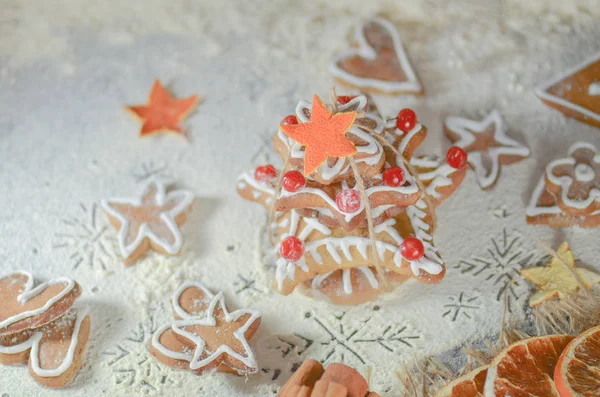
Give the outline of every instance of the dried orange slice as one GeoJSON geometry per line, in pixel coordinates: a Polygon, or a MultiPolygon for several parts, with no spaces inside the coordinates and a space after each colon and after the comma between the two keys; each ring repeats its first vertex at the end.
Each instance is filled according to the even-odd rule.
{"type": "Polygon", "coordinates": [[[600,396],[600,326],[597,326],[584,332],[574,339],[564,350],[560,357],[554,373],[554,379],[558,392],[561,397],[595,397],[600,396]]]}
{"type": "Polygon", "coordinates": [[[441,389],[438,392],[435,397],[483,397],[483,390],[486,378],[488,366],[482,366],[466,374],[447,384],[441,389]]]}
{"type": "Polygon", "coordinates": [[[547,336],[528,338],[511,345],[498,354],[489,366],[484,389],[484,397],[556,397],[558,394],[552,378],[553,373],[561,353],[573,337],[568,335],[552,335],[547,336]]]}

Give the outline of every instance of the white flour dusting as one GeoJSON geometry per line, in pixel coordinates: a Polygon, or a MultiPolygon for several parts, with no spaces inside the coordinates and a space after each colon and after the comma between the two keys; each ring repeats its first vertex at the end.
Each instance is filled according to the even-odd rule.
{"type": "MultiPolygon", "coordinates": [[[[567,118],[540,103],[532,88],[598,50],[600,9],[594,1],[394,1],[227,1],[146,0],[89,2],[4,0],[0,4],[0,242],[0,261],[3,272],[24,268],[45,280],[66,274],[81,283],[92,317],[92,334],[84,366],[67,392],[40,389],[21,367],[0,367],[0,396],[117,395],[177,395],[271,395],[303,358],[346,362],[365,374],[371,370],[372,389],[386,395],[398,395],[398,385],[392,374],[405,360],[448,351],[466,342],[497,334],[505,289],[517,318],[522,316],[530,286],[517,274],[520,267],[535,264],[544,254],[535,241],[541,238],[555,246],[565,238],[570,241],[576,257],[591,268],[598,268],[600,230],[571,229],[560,231],[526,225],[524,210],[547,161],[563,155],[571,143],[582,139],[600,146],[599,130],[567,118]],[[334,82],[327,69],[334,54],[347,47],[352,27],[360,20],[382,14],[397,24],[415,69],[428,94],[424,97],[374,97],[384,115],[392,118],[401,107],[411,106],[430,131],[423,152],[439,155],[448,147],[440,126],[447,115],[481,119],[495,107],[504,115],[511,135],[531,147],[534,156],[518,164],[504,168],[497,186],[491,192],[481,192],[471,172],[455,195],[439,208],[435,241],[449,268],[441,285],[429,286],[411,282],[379,300],[354,308],[334,307],[296,293],[285,298],[273,292],[260,254],[266,216],[261,208],[236,196],[236,175],[261,163],[279,161],[269,143],[279,119],[292,112],[298,99],[310,99],[315,92],[326,96],[334,82]],[[171,317],[169,299],[176,286],[185,280],[199,279],[213,291],[222,290],[233,308],[252,307],[264,313],[261,328],[252,341],[262,370],[259,376],[247,379],[221,374],[198,377],[166,368],[154,361],[145,348],[151,331],[171,317]],[[114,231],[96,205],[102,197],[136,195],[151,177],[162,177],[196,192],[198,199],[184,231],[184,251],[180,257],[165,258],[152,254],[133,267],[124,268],[114,247],[114,231]],[[179,97],[198,93],[204,100],[186,123],[191,143],[173,136],[139,139],[136,134],[140,125],[124,112],[121,105],[143,103],[157,76],[179,97]]],[[[339,95],[352,92],[337,86],[339,95]]]]}

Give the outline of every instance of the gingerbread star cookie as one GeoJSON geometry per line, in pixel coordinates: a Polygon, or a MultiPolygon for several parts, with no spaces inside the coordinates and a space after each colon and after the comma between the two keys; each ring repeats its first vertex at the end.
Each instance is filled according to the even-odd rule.
{"type": "Polygon", "coordinates": [[[597,149],[589,143],[577,142],[570,147],[567,157],[558,159],[551,162],[546,166],[545,172],[536,186],[526,213],[528,224],[547,224],[552,227],[566,227],[577,225],[584,227],[596,227],[600,222],[600,155],[597,149]]]}
{"type": "Polygon", "coordinates": [[[477,180],[482,189],[490,189],[495,185],[500,175],[502,165],[512,164],[520,161],[530,155],[530,149],[507,135],[507,128],[503,119],[498,111],[494,110],[482,122],[456,117],[450,117],[445,120],[445,134],[454,144],[467,152],[469,162],[475,171],[477,180]]]}
{"type": "Polygon", "coordinates": [[[558,110],[567,116],[600,128],[600,53],[598,53],[587,60],[537,88],[536,93],[545,104],[558,110]]]}
{"type": "Polygon", "coordinates": [[[280,397],[379,397],[379,393],[369,392],[369,387],[368,383],[362,375],[354,369],[341,363],[331,363],[325,369],[320,362],[308,359],[304,362],[282,388],[277,396],[280,397]]]}
{"type": "Polygon", "coordinates": [[[355,33],[355,48],[344,51],[338,54],[330,66],[330,70],[336,79],[345,84],[366,91],[385,94],[405,94],[422,95],[424,91],[409,61],[399,34],[395,26],[388,21],[381,18],[377,18],[358,27],[355,33]]]}
{"type": "Polygon", "coordinates": [[[140,132],[140,136],[146,136],[157,133],[166,132],[178,134],[183,136],[184,132],[180,124],[191,112],[198,102],[198,95],[194,95],[190,97],[179,99],[174,98],[161,83],[158,79],[153,86],[148,99],[148,104],[144,105],[128,106],[124,108],[143,123],[140,132]]]}
{"type": "Polygon", "coordinates": [[[21,271],[0,278],[0,349],[0,364],[28,364],[30,375],[41,385],[51,388],[61,388],[67,385],[80,368],[90,331],[90,318],[85,309],[74,307],[75,302],[80,294],[79,285],[71,279],[59,278],[34,287],[34,280],[31,274],[21,271]]]}
{"type": "Polygon", "coordinates": [[[164,183],[157,181],[153,181],[147,185],[139,198],[114,198],[103,200],[101,206],[108,216],[111,223],[118,232],[118,242],[125,265],[132,265],[150,249],[165,255],[177,255],[182,248],[183,240],[180,226],[184,224],[194,201],[194,194],[189,190],[180,189],[167,192],[164,183]]]}
{"type": "Polygon", "coordinates": [[[161,362],[171,367],[190,371],[198,375],[213,369],[222,372],[229,372],[241,375],[252,374],[258,372],[258,364],[249,343],[260,325],[261,317],[258,311],[251,309],[243,309],[230,312],[225,304],[223,293],[214,294],[199,282],[186,282],[178,288],[172,299],[173,310],[176,320],[159,328],[154,334],[150,342],[150,352],[161,362]]]}
{"type": "Polygon", "coordinates": [[[600,274],[595,273],[586,269],[577,268],[573,254],[568,243],[564,242],[558,248],[557,253],[560,259],[553,257],[547,266],[529,268],[520,270],[525,279],[537,286],[537,290],[530,299],[529,303],[532,307],[537,306],[546,301],[552,299],[556,299],[561,300],[568,296],[574,295],[579,291],[581,282],[587,289],[596,284],[600,284],[600,274]]]}

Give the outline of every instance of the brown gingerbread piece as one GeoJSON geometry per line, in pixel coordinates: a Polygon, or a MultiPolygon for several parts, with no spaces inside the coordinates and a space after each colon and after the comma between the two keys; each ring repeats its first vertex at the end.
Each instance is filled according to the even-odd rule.
{"type": "Polygon", "coordinates": [[[369,392],[369,387],[367,382],[357,370],[340,363],[333,363],[328,365],[326,369],[318,361],[307,359],[303,363],[282,388],[278,394],[278,397],[380,397],[376,392],[369,392]]]}
{"type": "Polygon", "coordinates": [[[570,117],[600,128],[600,53],[597,53],[582,63],[542,85],[536,89],[536,94],[545,104],[562,112],[565,116],[570,117]]]}
{"type": "Polygon", "coordinates": [[[34,288],[34,280],[30,273],[18,272],[3,277],[0,281],[0,299],[3,303],[0,313],[0,364],[28,364],[30,375],[40,384],[50,388],[61,388],[67,385],[81,366],[90,331],[90,318],[85,309],[73,307],[80,294],[80,286],[71,279],[61,278],[42,284],[34,288]]]}
{"type": "Polygon", "coordinates": [[[185,282],[174,294],[172,300],[173,309],[176,320],[161,327],[154,333],[149,346],[151,354],[164,364],[177,369],[187,370],[199,375],[207,371],[214,370],[242,375],[251,374],[258,372],[258,366],[249,341],[259,328],[261,317],[257,310],[243,309],[230,312],[225,305],[223,293],[214,294],[199,282],[185,282]]]}

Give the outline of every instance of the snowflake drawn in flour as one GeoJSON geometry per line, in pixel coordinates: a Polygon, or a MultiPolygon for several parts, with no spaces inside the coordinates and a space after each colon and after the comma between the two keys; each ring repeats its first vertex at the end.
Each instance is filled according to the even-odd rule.
{"type": "Polygon", "coordinates": [[[502,301],[505,293],[507,296],[508,311],[512,311],[512,305],[520,298],[515,289],[521,285],[521,279],[520,270],[531,262],[534,255],[523,248],[523,244],[520,236],[514,233],[510,235],[505,227],[499,238],[493,237],[490,240],[490,246],[486,250],[486,255],[474,256],[469,260],[461,260],[456,267],[460,269],[462,274],[470,274],[477,277],[479,276],[483,277],[485,281],[491,281],[494,287],[497,301],[502,301]]]}
{"type": "Polygon", "coordinates": [[[448,296],[448,303],[442,306],[446,310],[441,317],[448,318],[454,323],[459,317],[465,317],[470,320],[472,317],[471,312],[481,309],[478,304],[479,296],[471,296],[461,291],[460,294],[448,296]]]}
{"type": "Polygon", "coordinates": [[[95,202],[88,206],[80,202],[79,207],[78,215],[65,217],[60,220],[65,227],[54,234],[56,241],[51,248],[69,250],[69,259],[72,263],[73,270],[83,265],[86,265],[92,268],[99,268],[106,270],[109,263],[115,261],[118,257],[115,250],[116,242],[115,238],[109,232],[109,225],[95,202]]]}
{"type": "Polygon", "coordinates": [[[101,354],[105,359],[105,363],[110,369],[114,383],[119,389],[127,389],[132,391],[140,392],[145,395],[161,395],[164,390],[169,387],[176,387],[181,385],[180,375],[176,372],[161,364],[151,356],[148,350],[148,340],[158,327],[154,318],[150,316],[147,320],[138,324],[137,328],[131,331],[129,335],[109,349],[101,354]]]}
{"type": "Polygon", "coordinates": [[[141,163],[139,167],[133,171],[131,175],[135,180],[136,183],[146,182],[152,179],[166,180],[169,181],[173,178],[169,170],[166,162],[162,161],[156,162],[150,161],[141,163]]]}
{"type": "MultiPolygon", "coordinates": [[[[379,350],[385,353],[396,353],[404,349],[413,347],[416,340],[421,338],[409,330],[408,326],[397,324],[387,324],[383,329],[373,332],[370,322],[372,318],[371,315],[356,323],[352,324],[348,320],[354,316],[348,316],[349,312],[344,312],[332,315],[331,320],[327,321],[306,312],[305,317],[314,321],[320,331],[321,335],[315,339],[315,350],[319,350],[321,362],[342,362],[350,364],[366,364],[369,358],[364,349],[374,354],[379,350]]],[[[380,308],[376,306],[372,309],[377,312],[380,308]]]]}

